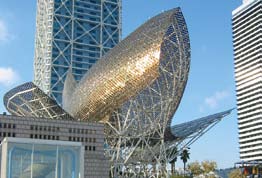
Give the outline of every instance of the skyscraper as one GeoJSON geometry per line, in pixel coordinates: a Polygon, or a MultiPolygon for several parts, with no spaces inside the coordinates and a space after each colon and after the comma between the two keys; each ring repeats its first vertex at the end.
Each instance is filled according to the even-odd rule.
{"type": "Polygon", "coordinates": [[[37,5],[36,35],[35,44],[34,77],[34,83],[40,87],[45,92],[55,99],[60,105],[62,101],[62,93],[65,79],[69,68],[71,68],[74,77],[76,81],[79,81],[92,65],[108,51],[118,43],[121,37],[121,0],[38,0],[37,5]]]}
{"type": "Polygon", "coordinates": [[[233,18],[232,17],[233,34],[234,56],[236,86],[237,98],[238,118],[240,153],[240,159],[247,161],[256,160],[262,160],[262,84],[262,25],[262,0],[243,0],[243,4],[232,12],[233,18]]]}

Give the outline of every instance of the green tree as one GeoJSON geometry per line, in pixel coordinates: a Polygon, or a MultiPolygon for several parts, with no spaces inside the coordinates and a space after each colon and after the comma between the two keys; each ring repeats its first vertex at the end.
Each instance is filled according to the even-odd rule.
{"type": "Polygon", "coordinates": [[[180,157],[184,164],[184,174],[186,169],[186,164],[190,157],[189,158],[190,153],[189,153],[188,149],[184,149],[180,155],[180,157]]]}
{"type": "Polygon", "coordinates": [[[169,162],[171,165],[171,170],[172,176],[175,172],[175,164],[177,160],[177,157],[175,157],[169,162]]]}
{"type": "Polygon", "coordinates": [[[202,167],[201,166],[199,162],[198,161],[194,161],[196,162],[189,163],[187,167],[188,167],[188,170],[194,175],[192,176],[197,176],[203,173],[202,167]]]}
{"type": "Polygon", "coordinates": [[[245,178],[245,177],[242,173],[240,169],[235,169],[231,171],[228,176],[230,178],[245,178]]]}
{"type": "Polygon", "coordinates": [[[172,151],[171,149],[171,154],[173,158],[171,161],[168,162],[171,164],[171,174],[173,175],[175,172],[175,164],[177,160],[177,153],[178,155],[177,147],[175,147],[172,151]]]}
{"type": "Polygon", "coordinates": [[[172,178],[191,178],[193,177],[187,176],[177,175],[173,175],[169,177],[172,178]]]}
{"type": "Polygon", "coordinates": [[[202,164],[203,171],[206,175],[207,174],[211,172],[214,172],[217,167],[217,163],[215,161],[211,161],[205,160],[207,161],[202,161],[201,166],[202,164]]]}

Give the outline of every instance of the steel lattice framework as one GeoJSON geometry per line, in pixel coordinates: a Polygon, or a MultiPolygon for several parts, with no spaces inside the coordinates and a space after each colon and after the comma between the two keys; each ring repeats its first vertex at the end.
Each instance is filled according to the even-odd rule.
{"type": "MultiPolygon", "coordinates": [[[[233,110],[229,110],[177,125],[171,127],[167,127],[173,137],[167,137],[164,142],[160,138],[154,137],[150,137],[141,139],[136,136],[128,136],[129,143],[128,141],[125,145],[123,139],[128,137],[121,136],[122,142],[119,142],[120,135],[116,135],[108,136],[107,134],[109,140],[115,139],[116,143],[123,143],[121,145],[111,146],[106,148],[106,154],[111,159],[113,175],[114,174],[120,178],[119,172],[113,172],[116,170],[121,170],[133,174],[144,172],[144,176],[153,175],[157,172],[166,173],[165,165],[171,160],[178,156],[182,150],[196,141],[200,137],[220,121],[233,110]],[[142,144],[143,140],[147,140],[145,145],[142,144]],[[139,172],[136,172],[138,165],[140,168],[139,172]],[[163,152],[159,152],[161,146],[163,152]],[[148,169],[148,165],[151,165],[151,169],[148,169]]],[[[74,119],[67,114],[57,103],[31,82],[29,82],[14,88],[4,95],[4,103],[8,111],[14,115],[19,116],[36,117],[54,119],[74,119]]]]}
{"type": "Polygon", "coordinates": [[[183,150],[187,148],[208,131],[213,127],[225,117],[230,114],[233,109],[232,109],[204,117],[180,124],[169,127],[171,131],[172,138],[170,137],[166,140],[162,138],[157,137],[158,135],[154,137],[139,135],[142,137],[141,139],[134,136],[129,136],[129,140],[133,140],[134,141],[121,147],[115,150],[109,149],[106,152],[112,160],[113,164],[112,174],[118,177],[128,177],[131,175],[139,175],[143,177],[167,177],[167,172],[166,167],[168,163],[172,161],[176,157],[178,157],[183,150]],[[137,144],[139,139],[141,143],[137,144]],[[125,172],[125,174],[120,174],[121,172],[125,172]]]}
{"type": "Polygon", "coordinates": [[[92,1],[70,0],[38,0],[37,7],[36,35],[35,46],[34,75],[34,83],[39,86],[42,90],[53,98],[60,104],[62,100],[62,94],[64,83],[68,69],[72,69],[72,73],[78,82],[94,63],[119,42],[121,38],[121,18],[122,0],[100,0],[92,1]]]}
{"type": "Polygon", "coordinates": [[[39,117],[44,118],[69,120],[73,120],[73,118],[68,114],[57,104],[55,100],[51,98],[47,95],[40,89],[34,84],[32,82],[28,82],[28,83],[23,84],[11,90],[5,94],[4,99],[4,104],[9,112],[14,115],[19,116],[39,117]]]}
{"type": "Polygon", "coordinates": [[[73,118],[81,120],[102,122],[105,123],[106,149],[106,153],[109,157],[111,161],[112,174],[116,176],[125,176],[120,172],[126,169],[133,170],[138,166],[145,174],[150,166],[152,175],[159,171],[163,175],[167,174],[166,164],[176,156],[185,147],[191,144],[198,138],[232,111],[230,110],[186,123],[171,127],[171,121],[180,102],[186,85],[189,71],[190,61],[190,46],[189,37],[185,21],[180,8],[175,8],[155,16],[131,34],[103,57],[90,69],[78,84],[75,79],[71,69],[69,71],[65,81],[65,85],[63,93],[63,109],[47,96],[37,87],[31,83],[19,86],[7,93],[4,99],[7,110],[16,115],[25,115],[50,118],[51,120],[55,117],[69,119],[73,118]],[[42,107],[39,115],[35,114],[35,102],[42,107]],[[54,116],[49,114],[50,110],[55,112],[54,116]],[[53,107],[49,107],[50,100],[53,107]],[[28,95],[32,97],[23,97],[28,95]]]}
{"type": "MultiPolygon", "coordinates": [[[[168,16],[164,19],[169,19],[167,26],[158,19],[164,17],[160,15],[152,19],[153,25],[159,28],[163,28],[164,32],[161,37],[160,55],[158,67],[158,75],[156,79],[136,96],[124,104],[121,108],[114,112],[114,116],[107,124],[108,138],[107,140],[109,145],[114,145],[115,151],[111,157],[117,164],[122,163],[123,165],[127,165],[131,163],[139,162],[142,164],[149,164],[155,161],[155,164],[162,165],[163,162],[167,162],[165,139],[166,140],[173,136],[169,132],[170,123],[182,96],[186,83],[189,70],[190,49],[187,28],[182,14],[179,8],[164,14],[168,16]]],[[[148,36],[155,40],[159,34],[150,33],[149,30],[148,36]]],[[[156,28],[153,29],[157,32],[156,28]]]]}
{"type": "MultiPolygon", "coordinates": [[[[151,19],[122,41],[92,67],[79,83],[73,91],[72,87],[64,88],[64,91],[72,95],[64,95],[64,99],[70,102],[62,104],[64,108],[75,117],[87,120],[108,120],[114,109],[120,109],[125,116],[123,108],[129,107],[127,103],[123,105],[123,103],[127,101],[132,103],[133,110],[138,110],[134,108],[134,102],[145,109],[139,114],[135,114],[139,117],[143,117],[146,109],[152,109],[151,113],[156,114],[160,111],[167,111],[165,107],[171,105],[172,107],[168,116],[160,116],[163,119],[172,117],[179,103],[185,87],[189,70],[190,50],[188,33],[184,19],[180,9],[174,9],[161,14],[151,19]],[[169,99],[172,103],[167,102],[169,99]],[[131,98],[130,102],[128,100],[131,98]]],[[[154,115],[148,116],[153,120],[159,116],[154,115]]]]}
{"type": "Polygon", "coordinates": [[[64,108],[75,118],[80,118],[84,120],[94,120],[106,123],[106,131],[107,143],[110,149],[111,161],[124,165],[136,162],[150,163],[154,160],[159,165],[162,161],[166,162],[166,155],[165,140],[171,139],[170,126],[171,120],[180,102],[187,80],[189,70],[190,58],[190,48],[189,37],[185,21],[181,9],[177,8],[172,10],[165,12],[151,19],[126,38],[101,59],[94,66],[85,76],[75,88],[71,87],[76,84],[72,81],[72,77],[68,77],[67,86],[64,90],[67,94],[64,99],[69,102],[63,104],[64,108]]]}

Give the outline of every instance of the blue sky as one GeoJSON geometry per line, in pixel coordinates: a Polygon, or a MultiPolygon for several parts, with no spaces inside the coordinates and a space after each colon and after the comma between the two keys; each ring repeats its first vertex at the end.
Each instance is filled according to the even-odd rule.
{"type": "MultiPolygon", "coordinates": [[[[125,37],[145,21],[161,12],[178,6],[182,8],[189,30],[191,45],[191,66],[188,83],[181,103],[173,119],[173,124],[179,123],[194,119],[231,108],[236,106],[233,59],[231,20],[231,12],[241,4],[241,0],[153,0],[123,0],[123,37],[125,37]]],[[[34,40],[35,28],[36,0],[0,0],[0,98],[11,88],[24,82],[32,81],[33,74],[34,40]]],[[[213,160],[217,161],[219,168],[233,167],[235,162],[239,160],[238,147],[237,115],[235,110],[233,113],[207,133],[191,146],[191,161],[213,160]]],[[[0,113],[6,110],[0,101],[0,113]]],[[[183,165],[179,159],[178,166],[183,165]]]]}

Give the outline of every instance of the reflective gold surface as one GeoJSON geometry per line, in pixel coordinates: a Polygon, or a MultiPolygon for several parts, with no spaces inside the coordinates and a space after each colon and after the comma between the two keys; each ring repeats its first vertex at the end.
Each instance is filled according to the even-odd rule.
{"type": "Polygon", "coordinates": [[[172,10],[161,14],[153,18],[144,24],[120,43],[107,54],[97,62],[78,84],[75,90],[63,99],[71,102],[64,103],[63,107],[75,118],[93,120],[100,120],[112,113],[112,111],[120,107],[125,102],[132,97],[137,95],[140,91],[144,89],[156,79],[159,75],[159,68],[161,44],[163,40],[163,37],[167,29],[173,22],[172,14],[175,12],[172,10]]]}
{"type": "MultiPolygon", "coordinates": [[[[171,121],[182,97],[187,81],[190,64],[190,48],[189,37],[185,20],[180,8],[175,9],[165,12],[151,19],[126,38],[96,63],[77,85],[74,78],[69,71],[64,85],[63,100],[63,107],[75,120],[98,121],[105,123],[105,144],[107,152],[110,157],[111,163],[115,163],[125,165],[129,163],[147,163],[151,164],[153,160],[160,165],[167,159],[167,154],[166,150],[176,138],[170,127],[171,121]]],[[[42,117],[51,118],[50,113],[54,113],[57,118],[63,118],[67,119],[68,114],[55,103],[51,102],[55,107],[50,108],[48,104],[44,94],[36,95],[39,92],[31,92],[30,89],[35,88],[34,86],[29,87],[19,86],[9,93],[5,99],[5,104],[9,111],[16,111],[19,107],[22,113],[12,112],[17,115],[21,114],[28,115],[37,111],[34,102],[38,97],[41,111],[40,113],[42,117]],[[25,91],[25,95],[20,96],[21,91],[25,91]],[[42,109],[49,111],[43,113],[42,109]],[[29,110],[24,106],[30,106],[29,110]]]]}
{"type": "MultiPolygon", "coordinates": [[[[158,77],[154,80],[148,86],[124,103],[119,108],[115,110],[110,118],[106,123],[106,138],[108,145],[114,148],[119,148],[134,147],[138,145],[145,148],[146,147],[161,145],[162,141],[173,140],[175,136],[171,133],[170,126],[173,117],[182,97],[187,81],[190,65],[190,46],[189,37],[186,24],[180,8],[174,9],[169,17],[169,26],[165,29],[165,33],[162,37],[160,52],[160,57],[158,69],[158,77]]],[[[150,158],[150,156],[142,156],[142,152],[138,151],[138,157],[144,160],[150,158]]]]}

